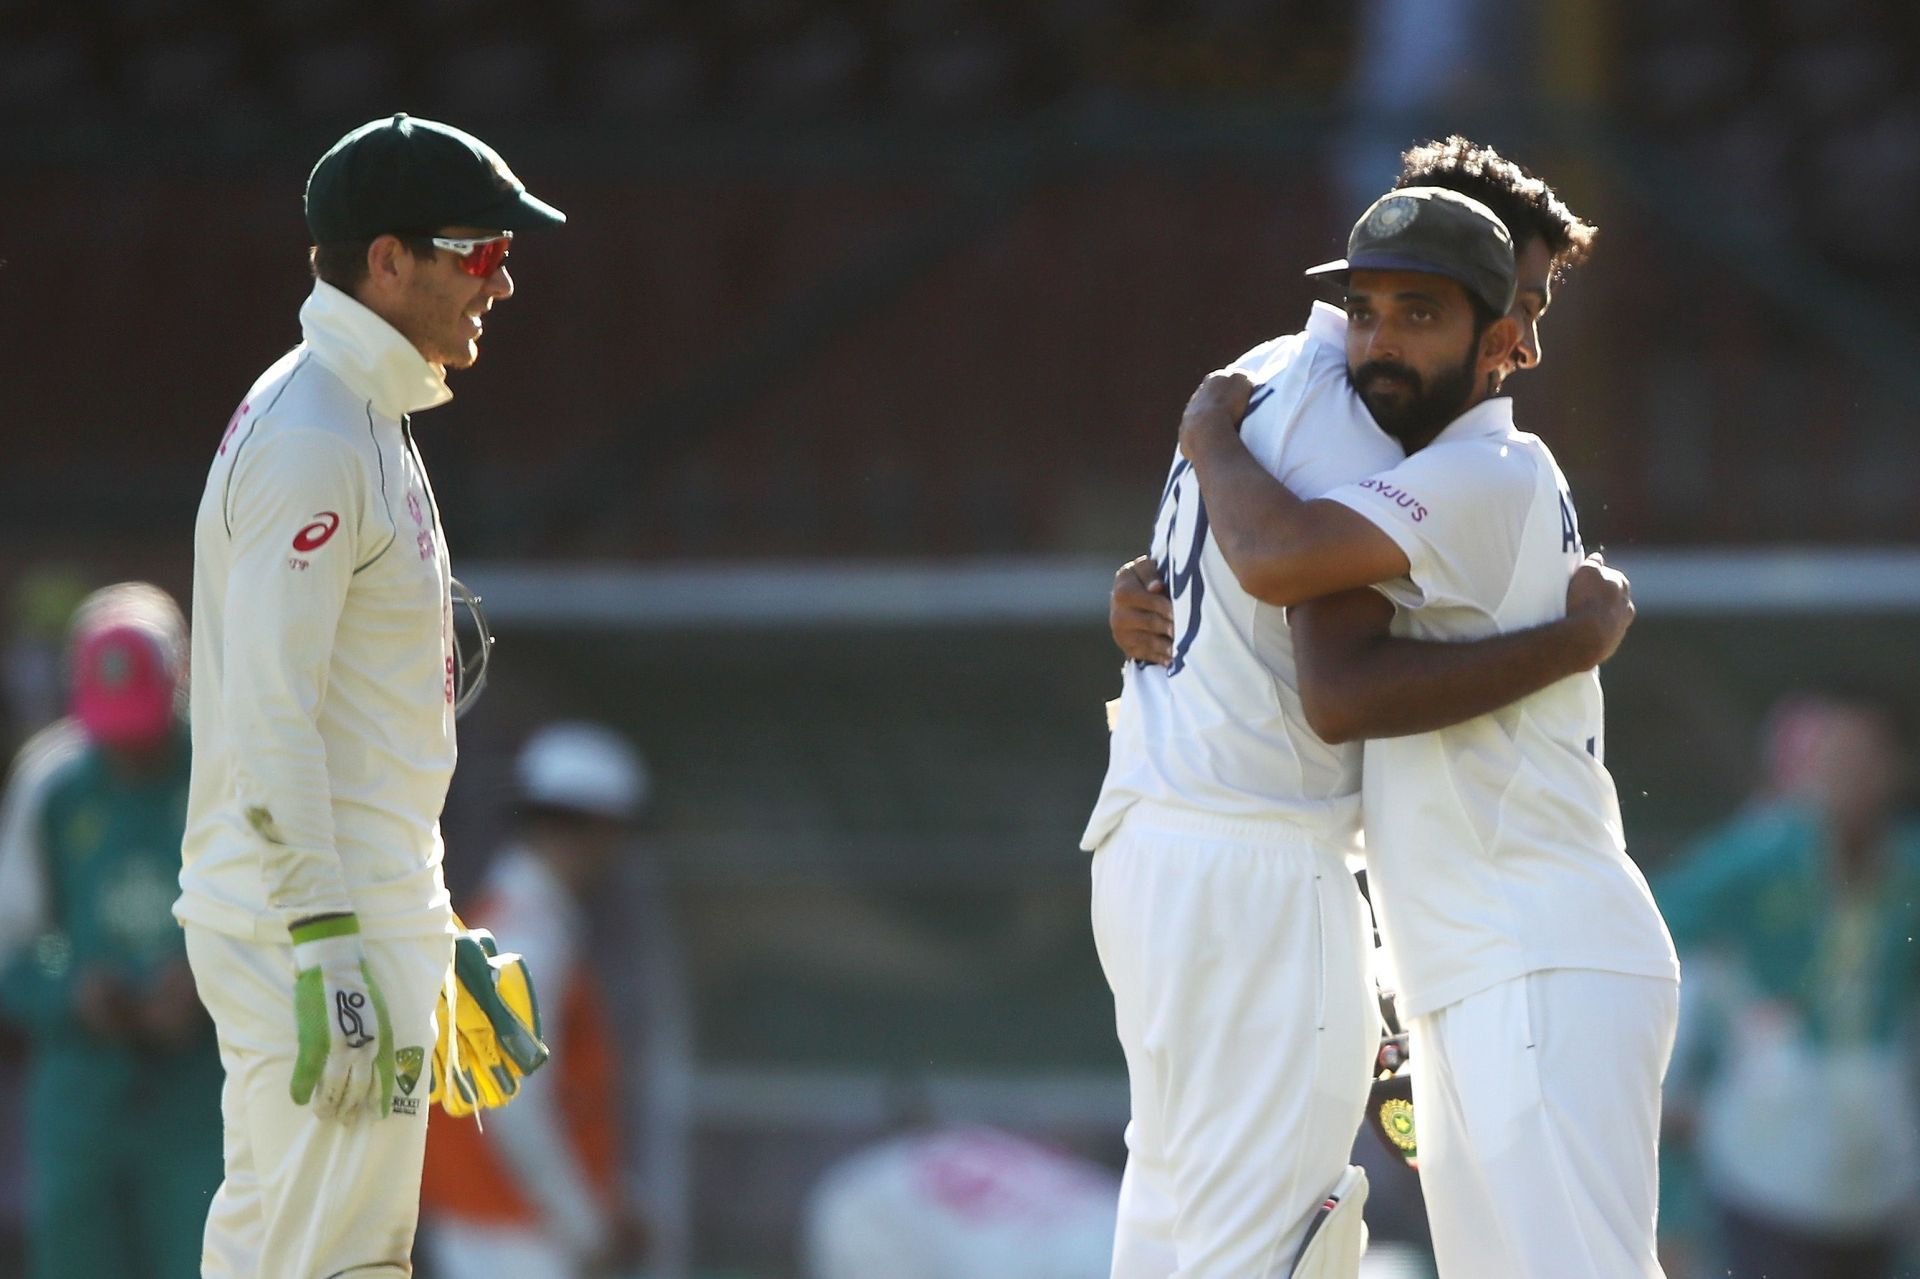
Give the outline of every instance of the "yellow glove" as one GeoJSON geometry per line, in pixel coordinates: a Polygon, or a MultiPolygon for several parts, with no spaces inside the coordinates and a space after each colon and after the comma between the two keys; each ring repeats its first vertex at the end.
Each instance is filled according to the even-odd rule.
{"type": "Polygon", "coordinates": [[[543,1065],[550,1053],[542,1040],[538,1002],[527,966],[519,954],[500,952],[492,933],[484,929],[468,929],[456,919],[452,981],[443,986],[437,1017],[439,1031],[435,1047],[430,1098],[450,1116],[460,1117],[505,1105],[517,1094],[520,1080],[543,1065]]]}

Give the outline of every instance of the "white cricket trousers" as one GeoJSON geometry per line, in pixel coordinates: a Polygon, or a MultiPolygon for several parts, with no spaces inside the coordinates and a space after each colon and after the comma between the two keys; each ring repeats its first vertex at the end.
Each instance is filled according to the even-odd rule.
{"type": "Polygon", "coordinates": [[[1662,1279],[1655,1249],[1660,1092],[1676,1029],[1678,985],[1672,980],[1580,969],[1551,969],[1513,978],[1410,1021],[1414,1105],[1422,1184],[1440,1279],[1662,1279]]]}
{"type": "Polygon", "coordinates": [[[225,1075],[222,1097],[225,1175],[208,1212],[201,1273],[205,1279],[369,1279],[411,1275],[425,1140],[436,1002],[451,961],[450,936],[365,941],[368,964],[385,997],[403,1070],[413,1047],[425,1053],[410,1092],[397,1085],[393,1112],[380,1120],[350,1124],[319,1120],[288,1096],[297,1043],[292,1001],[295,976],[291,947],[247,941],[190,924],[185,929],[188,955],[199,992],[214,1022],[225,1075]]]}
{"type": "Polygon", "coordinates": [[[1114,996],[1117,1031],[1128,1065],[1131,1108],[1111,1275],[1118,1279],[1285,1279],[1310,1218],[1345,1170],[1362,1115],[1380,1031],[1371,977],[1372,931],[1367,907],[1339,852],[1292,823],[1215,819],[1155,805],[1137,804],[1092,859],[1092,925],[1098,953],[1114,996]]]}

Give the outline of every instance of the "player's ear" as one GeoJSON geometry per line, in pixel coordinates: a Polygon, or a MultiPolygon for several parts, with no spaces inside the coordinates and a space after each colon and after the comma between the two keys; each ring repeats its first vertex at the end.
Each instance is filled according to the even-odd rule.
{"type": "Polygon", "coordinates": [[[1517,364],[1515,354],[1520,344],[1522,334],[1519,323],[1511,315],[1503,316],[1487,326],[1481,335],[1477,357],[1477,366],[1482,374],[1491,373],[1497,375],[1517,364]]]}
{"type": "Polygon", "coordinates": [[[367,264],[369,275],[373,280],[384,281],[398,276],[404,266],[401,260],[408,253],[399,237],[392,235],[376,236],[369,244],[367,251],[367,264]]]}

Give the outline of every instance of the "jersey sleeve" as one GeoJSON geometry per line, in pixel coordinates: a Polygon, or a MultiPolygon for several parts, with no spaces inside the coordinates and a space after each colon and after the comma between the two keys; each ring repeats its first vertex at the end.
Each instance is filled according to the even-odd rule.
{"type": "Polygon", "coordinates": [[[223,658],[223,707],[242,815],[259,841],[268,906],[286,921],[353,909],[335,846],[327,756],[317,722],[326,691],[335,634],[358,559],[365,479],[348,443],[323,431],[293,429],[257,441],[232,476],[225,504],[230,551],[223,658]]]}
{"type": "Polygon", "coordinates": [[[1365,516],[1398,544],[1411,565],[1407,581],[1387,586],[1388,595],[1403,606],[1466,605],[1492,612],[1505,599],[1516,569],[1521,536],[1538,487],[1528,461],[1504,442],[1471,440],[1430,445],[1390,469],[1329,491],[1325,496],[1365,516]]]}

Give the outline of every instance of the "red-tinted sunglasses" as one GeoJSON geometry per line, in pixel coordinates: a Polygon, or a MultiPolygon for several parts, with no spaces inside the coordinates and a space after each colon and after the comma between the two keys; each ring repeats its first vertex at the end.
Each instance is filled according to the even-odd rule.
{"type": "Polygon", "coordinates": [[[476,278],[486,278],[501,266],[508,256],[513,236],[513,232],[503,232],[492,236],[473,238],[432,237],[432,242],[436,247],[457,253],[462,271],[476,278]]]}

